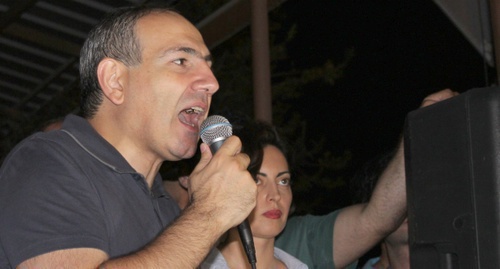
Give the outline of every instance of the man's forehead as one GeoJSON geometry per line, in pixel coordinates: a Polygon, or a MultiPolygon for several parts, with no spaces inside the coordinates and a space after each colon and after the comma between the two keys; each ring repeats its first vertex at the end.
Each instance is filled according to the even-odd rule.
{"type": "Polygon", "coordinates": [[[187,42],[192,43],[197,46],[201,44],[205,45],[200,32],[193,24],[177,13],[164,13],[160,14],[150,14],[140,19],[135,27],[136,35],[139,39],[154,40],[167,40],[174,43],[178,42],[179,44],[171,46],[185,46],[187,42]]]}
{"type": "Polygon", "coordinates": [[[161,13],[151,13],[140,18],[137,22],[136,28],[140,29],[141,31],[146,30],[152,27],[156,30],[163,30],[171,32],[171,33],[188,31],[197,33],[197,34],[201,35],[196,27],[190,22],[181,15],[174,12],[166,11],[161,13]]]}
{"type": "Polygon", "coordinates": [[[152,53],[158,57],[162,57],[170,53],[182,51],[206,60],[211,61],[210,52],[206,46],[199,30],[185,18],[178,14],[173,12],[167,13],[156,13],[145,16],[139,20],[135,28],[136,36],[143,52],[148,54],[152,53]]]}

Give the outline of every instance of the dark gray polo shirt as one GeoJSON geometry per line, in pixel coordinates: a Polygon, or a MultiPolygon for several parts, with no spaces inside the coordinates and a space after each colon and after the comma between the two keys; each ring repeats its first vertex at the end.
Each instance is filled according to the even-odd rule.
{"type": "Polygon", "coordinates": [[[138,250],[154,239],[161,231],[179,215],[180,210],[177,204],[163,189],[161,178],[158,174],[150,191],[143,176],[135,172],[121,154],[95,131],[85,119],[70,114],[65,120],[61,130],[35,134],[25,140],[9,153],[0,170],[0,268],[14,268],[21,262],[29,258],[51,251],[69,248],[96,248],[105,251],[111,258],[121,256],[138,250]]]}

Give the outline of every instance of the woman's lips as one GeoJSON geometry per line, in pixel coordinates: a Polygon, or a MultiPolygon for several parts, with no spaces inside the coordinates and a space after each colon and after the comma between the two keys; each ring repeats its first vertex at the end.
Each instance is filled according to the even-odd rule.
{"type": "Polygon", "coordinates": [[[270,210],[264,213],[263,215],[268,218],[273,219],[278,219],[280,218],[282,214],[281,210],[276,209],[274,210],[270,210]]]}

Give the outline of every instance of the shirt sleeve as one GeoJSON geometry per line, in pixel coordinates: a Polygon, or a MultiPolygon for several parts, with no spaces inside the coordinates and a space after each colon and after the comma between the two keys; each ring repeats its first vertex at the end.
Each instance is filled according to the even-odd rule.
{"type": "Polygon", "coordinates": [[[42,143],[32,143],[28,142],[22,147],[17,149],[6,161],[0,173],[0,183],[5,187],[0,193],[0,241],[11,266],[15,267],[26,259],[45,253],[61,249],[85,247],[101,249],[106,252],[108,247],[104,240],[107,236],[106,225],[103,215],[102,207],[94,189],[85,176],[85,171],[78,166],[78,161],[69,157],[67,150],[46,141],[42,143]]]}
{"type": "MultiPolygon", "coordinates": [[[[340,209],[326,215],[318,216],[309,215],[292,217],[288,220],[287,225],[282,233],[277,237],[275,245],[305,263],[311,268],[335,268],[333,260],[333,227],[340,209]]],[[[345,268],[356,268],[357,261],[345,268]]]]}

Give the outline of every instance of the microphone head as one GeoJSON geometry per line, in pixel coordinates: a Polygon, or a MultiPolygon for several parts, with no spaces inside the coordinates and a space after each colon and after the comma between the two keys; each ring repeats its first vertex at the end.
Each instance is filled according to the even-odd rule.
{"type": "Polygon", "coordinates": [[[200,127],[201,131],[200,132],[200,136],[203,142],[209,145],[220,140],[224,140],[232,135],[232,126],[226,118],[222,116],[216,115],[212,115],[203,121],[200,127]]]}

